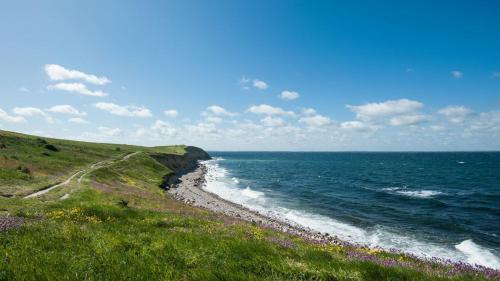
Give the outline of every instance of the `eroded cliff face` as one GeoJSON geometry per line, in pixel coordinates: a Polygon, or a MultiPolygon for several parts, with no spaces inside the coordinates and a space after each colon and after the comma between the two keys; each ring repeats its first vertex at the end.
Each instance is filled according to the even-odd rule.
{"type": "Polygon", "coordinates": [[[197,147],[191,146],[187,146],[185,155],[163,154],[152,154],[151,156],[160,163],[164,165],[173,171],[171,174],[165,176],[163,181],[160,186],[163,188],[168,189],[179,183],[179,178],[183,175],[190,172],[195,170],[198,166],[198,161],[203,160],[207,160],[211,159],[210,155],[202,149],[197,147]]]}

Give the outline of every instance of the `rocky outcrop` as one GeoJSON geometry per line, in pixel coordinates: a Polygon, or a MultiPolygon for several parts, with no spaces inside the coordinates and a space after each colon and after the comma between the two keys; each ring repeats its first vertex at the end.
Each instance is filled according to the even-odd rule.
{"type": "Polygon", "coordinates": [[[207,160],[211,159],[210,155],[202,149],[192,146],[188,146],[186,149],[186,153],[182,155],[170,154],[152,154],[151,156],[160,163],[169,168],[172,172],[164,177],[162,184],[159,186],[166,189],[168,189],[180,183],[180,177],[185,174],[194,171],[199,165],[198,161],[203,160],[207,160]]]}

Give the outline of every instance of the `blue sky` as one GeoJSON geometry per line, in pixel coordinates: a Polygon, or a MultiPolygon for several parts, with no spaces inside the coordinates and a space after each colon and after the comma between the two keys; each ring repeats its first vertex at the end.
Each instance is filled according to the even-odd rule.
{"type": "Polygon", "coordinates": [[[196,145],[213,150],[500,150],[500,4],[495,1],[337,1],[155,1],[10,1],[2,4],[0,15],[0,129],[71,139],[153,145],[181,143],[196,145]]]}

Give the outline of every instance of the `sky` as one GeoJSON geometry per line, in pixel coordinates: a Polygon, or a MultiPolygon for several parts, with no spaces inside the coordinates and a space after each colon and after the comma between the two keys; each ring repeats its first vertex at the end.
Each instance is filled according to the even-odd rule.
{"type": "Polygon", "coordinates": [[[153,1],[3,1],[0,11],[0,129],[44,136],[91,141],[148,145],[188,144],[211,150],[310,151],[419,151],[500,150],[500,1],[153,1]]]}

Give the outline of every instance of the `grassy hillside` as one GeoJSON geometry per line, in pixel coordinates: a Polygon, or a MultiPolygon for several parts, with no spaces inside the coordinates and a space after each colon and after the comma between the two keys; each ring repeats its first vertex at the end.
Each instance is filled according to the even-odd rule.
{"type": "Polygon", "coordinates": [[[163,177],[171,171],[148,155],[153,152],[183,154],[183,146],[152,148],[103,144],[94,144],[47,139],[43,139],[58,148],[58,152],[50,151],[35,137],[1,132],[0,142],[7,147],[0,150],[2,160],[1,165],[0,190],[5,194],[26,194],[71,174],[80,168],[99,161],[109,160],[103,165],[88,171],[79,183],[75,180],[66,186],[52,190],[39,198],[23,199],[19,196],[11,197],[0,197],[0,216],[19,219],[23,224],[17,228],[0,231],[0,280],[237,280],[487,280],[484,276],[473,271],[461,271],[449,266],[421,262],[408,256],[385,253],[380,251],[311,243],[295,237],[179,203],[158,187],[163,177]],[[30,168],[29,176],[19,175],[18,165],[30,168]],[[61,200],[63,194],[71,194],[67,199],[61,200]]]}
{"type": "Polygon", "coordinates": [[[97,162],[119,157],[135,151],[175,153],[182,154],[184,151],[182,146],[149,148],[125,145],[90,143],[44,138],[3,131],[0,131],[0,196],[22,196],[62,181],[81,169],[97,162]]]}

